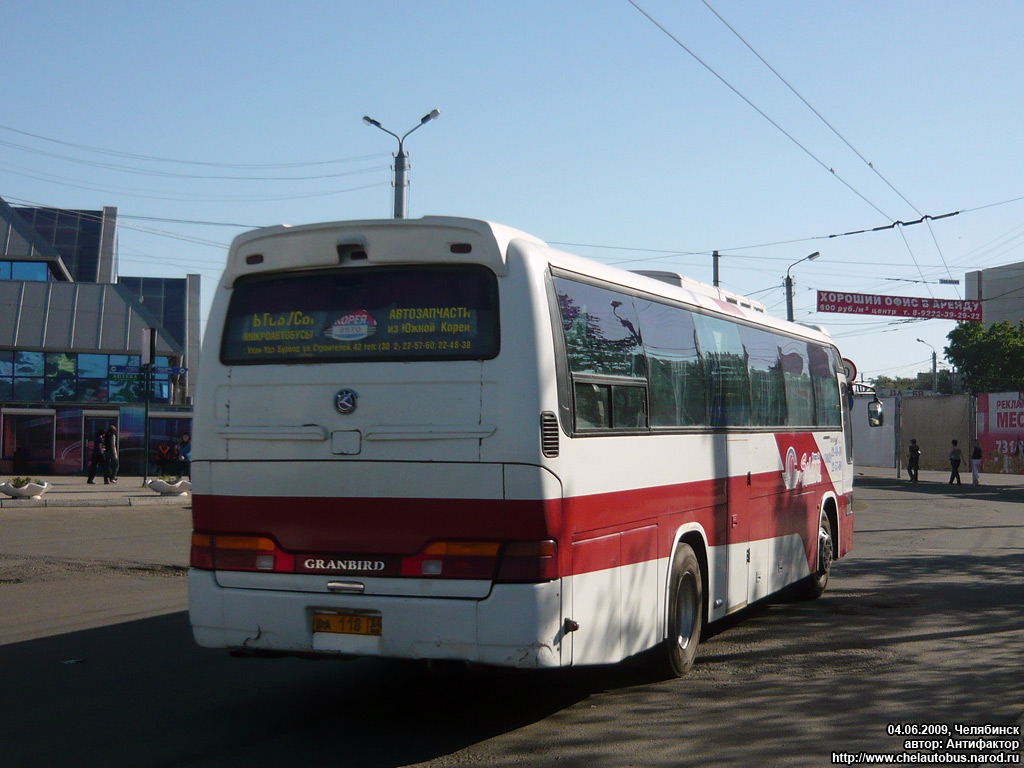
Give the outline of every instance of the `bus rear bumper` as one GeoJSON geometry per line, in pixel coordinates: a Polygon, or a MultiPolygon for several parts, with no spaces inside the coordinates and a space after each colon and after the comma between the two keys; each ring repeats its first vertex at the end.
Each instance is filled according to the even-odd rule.
{"type": "Polygon", "coordinates": [[[257,654],[288,654],[329,656],[370,656],[384,658],[454,660],[517,668],[541,668],[568,665],[571,660],[570,642],[563,633],[560,581],[532,584],[495,584],[486,599],[434,598],[316,593],[255,589],[227,588],[218,585],[213,571],[189,570],[189,612],[195,640],[201,646],[257,654]],[[313,632],[314,613],[349,612],[372,612],[382,618],[380,636],[313,632]]]}

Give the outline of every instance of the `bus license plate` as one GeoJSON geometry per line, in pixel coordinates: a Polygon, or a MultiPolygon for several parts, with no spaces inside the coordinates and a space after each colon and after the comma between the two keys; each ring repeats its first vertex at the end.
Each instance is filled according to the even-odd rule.
{"type": "Polygon", "coordinates": [[[317,614],[313,616],[313,631],[338,634],[382,636],[382,616],[351,614],[317,614]]]}

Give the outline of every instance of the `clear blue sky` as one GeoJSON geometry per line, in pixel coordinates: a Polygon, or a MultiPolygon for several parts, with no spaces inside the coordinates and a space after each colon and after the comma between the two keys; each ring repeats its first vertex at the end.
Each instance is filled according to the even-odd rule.
{"type": "Polygon", "coordinates": [[[517,227],[572,251],[631,268],[667,268],[710,282],[712,249],[722,251],[722,287],[762,299],[775,314],[785,315],[783,281],[788,265],[817,249],[822,258],[796,266],[796,319],[824,324],[864,375],[909,375],[929,368],[931,352],[917,336],[942,351],[952,322],[891,320],[815,313],[815,289],[961,299],[964,289],[935,283],[970,270],[1024,261],[1024,45],[1024,4],[1017,2],[734,2],[722,0],[636,0],[675,40],[627,1],[413,2],[117,2],[15,2],[4,10],[0,126],[0,195],[11,202],[89,209],[111,204],[119,209],[121,274],[203,277],[204,316],[232,237],[250,226],[390,216],[393,139],[360,121],[365,113],[402,134],[435,106],[443,114],[410,137],[410,217],[433,214],[479,217],[517,227]],[[831,235],[956,211],[958,217],[839,239],[831,235]]]}

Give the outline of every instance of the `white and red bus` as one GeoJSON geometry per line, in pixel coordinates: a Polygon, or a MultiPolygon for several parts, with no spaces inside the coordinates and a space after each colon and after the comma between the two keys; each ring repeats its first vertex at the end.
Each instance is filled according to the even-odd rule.
{"type": "Polygon", "coordinates": [[[682,674],[692,665],[702,626],[792,585],[811,598],[823,591],[833,559],[850,552],[853,534],[851,424],[841,357],[825,332],[772,318],[756,303],[680,277],[631,273],[556,250],[524,232],[477,220],[430,216],[419,220],[360,221],[262,229],[236,237],[209,316],[195,407],[190,617],[197,643],[238,653],[445,659],[517,667],[556,667],[612,663],[649,650],[671,673],[682,674]]]}

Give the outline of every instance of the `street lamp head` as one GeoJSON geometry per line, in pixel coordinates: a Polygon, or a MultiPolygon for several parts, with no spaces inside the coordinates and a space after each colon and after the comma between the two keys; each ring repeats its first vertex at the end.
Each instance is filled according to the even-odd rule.
{"type": "Polygon", "coordinates": [[[399,220],[406,217],[406,189],[408,185],[406,173],[408,165],[407,160],[408,155],[404,152],[404,141],[411,133],[428,122],[437,118],[440,114],[440,110],[436,108],[421,118],[419,123],[401,136],[387,129],[378,121],[367,115],[362,118],[364,124],[375,127],[398,140],[398,150],[395,155],[394,174],[394,188],[395,192],[394,207],[394,217],[399,220]]]}
{"type": "Polygon", "coordinates": [[[789,273],[792,268],[801,263],[805,261],[815,260],[820,256],[820,252],[817,251],[813,253],[806,256],[791,264],[787,269],[787,280],[789,277],[789,273]]]}

